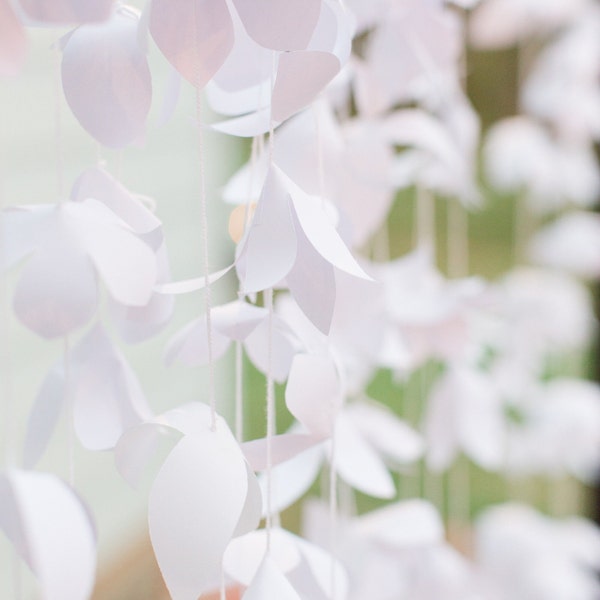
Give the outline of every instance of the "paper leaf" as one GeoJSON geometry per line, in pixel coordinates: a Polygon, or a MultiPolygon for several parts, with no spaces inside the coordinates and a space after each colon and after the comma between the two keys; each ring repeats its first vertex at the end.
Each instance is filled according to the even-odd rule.
{"type": "Polygon", "coordinates": [[[15,313],[21,322],[41,336],[51,338],[62,336],[87,323],[95,313],[97,302],[97,285],[93,265],[85,254],[74,249],[73,239],[60,229],[50,242],[45,244],[26,264],[16,288],[13,304],[15,313]],[[61,233],[66,234],[61,240],[61,233]]]}
{"type": "Polygon", "coordinates": [[[393,481],[382,460],[359,433],[349,418],[342,413],[335,422],[335,453],[334,460],[336,470],[341,478],[353,487],[369,495],[380,498],[392,498],[395,494],[395,489],[393,481]]]}
{"type": "Polygon", "coordinates": [[[111,19],[101,24],[81,26],[70,35],[63,51],[62,72],[62,81],[66,99],[72,111],[86,131],[102,144],[111,148],[122,148],[135,141],[143,134],[152,96],[151,77],[146,57],[138,44],[138,18],[132,12],[121,9],[114,14],[111,19]]]}
{"type": "Polygon", "coordinates": [[[238,260],[238,270],[241,261],[243,272],[240,279],[242,290],[245,294],[264,290],[274,286],[289,273],[296,259],[296,239],[289,198],[288,194],[277,171],[272,169],[267,176],[261,197],[258,202],[252,222],[238,260]]]}
{"type": "MultiPolygon", "coordinates": [[[[188,324],[171,338],[165,350],[165,364],[170,365],[176,362],[189,367],[208,364],[209,360],[208,333],[206,314],[188,324]]],[[[231,340],[213,329],[211,336],[212,346],[212,359],[217,360],[223,356],[229,347],[231,340]]]]}
{"type": "Polygon", "coordinates": [[[269,556],[268,554],[264,559],[253,580],[242,597],[242,600],[264,600],[268,598],[275,598],[283,600],[302,600],[292,586],[269,556]]]}
{"type": "Polygon", "coordinates": [[[272,94],[272,119],[276,122],[282,122],[311,103],[340,70],[340,60],[330,53],[314,51],[285,53],[280,56],[277,72],[272,94]]]}
{"type": "Polygon", "coordinates": [[[319,17],[322,0],[255,0],[251,2],[247,0],[232,0],[249,35],[259,44],[267,48],[284,51],[305,49],[311,39],[319,17]]]}
{"type": "Polygon", "coordinates": [[[302,231],[296,217],[295,221],[297,240],[297,258],[293,267],[286,277],[287,284],[294,299],[307,317],[320,331],[327,335],[330,329],[336,300],[336,285],[333,267],[315,250],[302,231]]]}
{"type": "MultiPolygon", "coordinates": [[[[286,433],[271,437],[271,461],[272,465],[277,465],[291,459],[319,442],[313,437],[305,434],[295,433],[286,433]]],[[[267,461],[266,438],[257,439],[245,442],[242,446],[243,451],[247,459],[254,471],[262,471],[266,469],[267,461]]]]}
{"type": "Polygon", "coordinates": [[[28,18],[37,23],[60,25],[71,25],[103,21],[109,17],[114,4],[113,0],[55,0],[49,3],[44,0],[19,0],[19,4],[28,18]]]}
{"type": "Polygon", "coordinates": [[[243,457],[229,433],[219,430],[215,432],[207,431],[184,437],[169,455],[162,467],[150,492],[148,512],[150,536],[159,566],[173,600],[195,600],[219,581],[223,554],[238,524],[247,495],[248,475],[243,457]]]}
{"type": "Polygon", "coordinates": [[[312,435],[319,438],[326,438],[331,436],[336,418],[343,401],[341,387],[338,373],[335,363],[329,356],[321,355],[297,354],[294,359],[290,371],[285,393],[286,405],[290,411],[301,424],[305,426],[312,435]]]}
{"type": "Polygon", "coordinates": [[[28,420],[24,446],[24,457],[23,461],[25,468],[33,468],[44,453],[55,429],[64,406],[65,396],[64,376],[62,367],[54,367],[46,376],[37,394],[28,420]]]}
{"type": "Polygon", "coordinates": [[[28,42],[24,29],[17,18],[11,6],[10,0],[0,0],[0,76],[14,76],[19,72],[25,60],[28,47],[28,42]]]}
{"type": "Polygon", "coordinates": [[[229,55],[234,43],[234,33],[232,20],[225,0],[152,0],[150,11],[150,32],[159,49],[180,74],[196,87],[201,88],[214,76],[229,55]]]}
{"type": "Polygon", "coordinates": [[[4,530],[19,554],[28,564],[39,581],[41,596],[46,600],[87,600],[91,595],[94,582],[96,563],[95,533],[87,510],[71,489],[54,475],[10,469],[0,476],[0,529],[4,530]]]}

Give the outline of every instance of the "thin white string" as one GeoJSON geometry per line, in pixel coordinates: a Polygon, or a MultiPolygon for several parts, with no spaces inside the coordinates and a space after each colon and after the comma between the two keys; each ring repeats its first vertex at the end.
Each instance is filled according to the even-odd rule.
{"type": "Polygon", "coordinates": [[[73,488],[75,484],[75,450],[74,427],[74,419],[73,400],[71,392],[70,344],[69,336],[65,335],[63,339],[64,382],[64,399],[66,410],[67,434],[67,449],[68,481],[73,488]]]}
{"type": "Polygon", "coordinates": [[[244,430],[243,425],[244,421],[243,404],[243,355],[242,342],[236,339],[235,346],[235,432],[236,438],[239,443],[243,442],[244,430]]]}
{"type": "Polygon", "coordinates": [[[330,554],[331,552],[330,576],[331,600],[335,600],[337,596],[336,566],[337,548],[338,501],[337,492],[336,445],[335,427],[332,432],[331,445],[330,467],[329,488],[329,508],[330,530],[330,554]]]}
{"type": "Polygon", "coordinates": [[[272,351],[273,315],[273,289],[271,288],[264,292],[265,300],[265,304],[268,311],[268,322],[267,363],[266,392],[266,460],[266,478],[267,482],[266,507],[267,551],[270,551],[271,543],[271,530],[273,525],[272,504],[272,490],[273,486],[272,477],[272,440],[275,434],[275,406],[274,383],[272,372],[272,351]]]}
{"type": "Polygon", "coordinates": [[[196,110],[198,137],[200,192],[201,234],[202,238],[204,259],[203,264],[205,283],[205,309],[207,328],[208,366],[208,391],[211,419],[211,430],[216,432],[216,409],[215,386],[215,373],[212,328],[212,292],[209,277],[210,273],[207,206],[204,160],[204,149],[201,90],[196,88],[196,110]]]}
{"type": "Polygon", "coordinates": [[[62,115],[61,103],[62,97],[61,62],[61,56],[58,48],[56,51],[56,63],[54,81],[54,115],[55,155],[56,165],[57,187],[59,202],[65,201],[64,166],[64,149],[63,138],[62,115]]]}
{"type": "Polygon", "coordinates": [[[415,242],[417,247],[429,246],[432,250],[435,257],[435,201],[432,193],[421,184],[417,184],[416,205],[415,242]]]}

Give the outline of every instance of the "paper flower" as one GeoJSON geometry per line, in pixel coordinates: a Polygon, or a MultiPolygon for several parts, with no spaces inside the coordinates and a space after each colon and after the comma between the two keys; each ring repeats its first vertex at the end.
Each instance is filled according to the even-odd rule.
{"type": "Polygon", "coordinates": [[[53,25],[69,25],[100,22],[108,19],[115,4],[114,0],[57,0],[49,4],[43,0],[19,0],[19,4],[26,17],[34,24],[53,25]]]}
{"type": "Polygon", "coordinates": [[[40,597],[46,600],[87,600],[91,595],[95,579],[96,559],[96,536],[88,510],[74,492],[55,475],[14,469],[10,469],[0,474],[0,528],[7,536],[17,553],[27,564],[38,580],[40,597]]]}
{"type": "Polygon", "coordinates": [[[211,416],[209,407],[200,403],[191,403],[169,411],[128,431],[121,439],[116,452],[117,466],[125,478],[132,483],[136,483],[161,438],[170,433],[177,438],[176,444],[164,461],[154,481],[150,492],[148,514],[151,540],[159,566],[173,600],[195,600],[203,593],[217,587],[220,580],[223,554],[232,538],[250,532],[258,526],[261,512],[261,496],[255,476],[248,466],[234,437],[223,419],[217,415],[215,429],[211,430],[211,416]]]}
{"type": "Polygon", "coordinates": [[[10,0],[0,0],[0,76],[12,76],[17,74],[20,70],[26,55],[28,44],[25,32],[12,7],[10,0]]]}
{"type": "Polygon", "coordinates": [[[29,256],[15,291],[14,309],[17,316],[25,325],[41,336],[48,338],[62,336],[86,324],[94,315],[98,300],[98,276],[103,280],[110,296],[118,302],[128,306],[145,306],[150,301],[157,275],[156,258],[150,247],[136,236],[132,229],[99,201],[88,199],[81,202],[67,202],[57,205],[34,205],[5,210],[2,216],[3,234],[7,250],[4,260],[4,268],[9,267],[29,256]]]}
{"type": "Polygon", "coordinates": [[[83,25],[69,34],[63,44],[62,77],[63,88],[67,102],[84,129],[100,143],[111,148],[121,148],[140,140],[145,130],[146,119],[150,108],[152,93],[151,77],[145,53],[139,42],[138,29],[139,17],[137,11],[122,5],[113,14],[110,19],[102,23],[83,25]]]}
{"type": "Polygon", "coordinates": [[[43,454],[63,411],[69,408],[73,416],[72,427],[83,446],[91,450],[105,450],[114,448],[121,435],[129,428],[151,417],[151,413],[138,380],[120,352],[113,345],[101,325],[96,325],[68,355],[68,380],[65,380],[64,360],[59,361],[47,375],[38,393],[30,415],[25,443],[25,466],[34,466],[43,454]]]}

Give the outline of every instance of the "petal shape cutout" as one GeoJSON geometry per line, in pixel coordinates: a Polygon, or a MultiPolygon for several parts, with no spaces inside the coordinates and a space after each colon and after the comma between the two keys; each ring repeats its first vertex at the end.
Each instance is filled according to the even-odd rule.
{"type": "Polygon", "coordinates": [[[16,288],[13,305],[16,315],[22,323],[43,337],[52,338],[62,336],[87,323],[95,313],[97,302],[97,283],[92,263],[82,250],[78,251],[78,243],[67,232],[57,228],[56,235],[40,249],[26,264],[16,288]]]}
{"type": "Polygon", "coordinates": [[[343,400],[339,375],[334,361],[327,355],[296,354],[292,363],[285,392],[286,405],[294,417],[314,436],[320,438],[326,438],[332,435],[335,421],[343,400]]]}
{"type": "MultiPolygon", "coordinates": [[[[172,294],[176,295],[188,293],[204,289],[207,285],[207,278],[203,277],[168,283],[157,284],[154,289],[159,293],[164,294],[172,294]]],[[[231,271],[236,264],[232,264],[225,268],[209,275],[208,280],[208,286],[216,282],[226,275],[230,271],[231,271]]]]}
{"type": "Polygon", "coordinates": [[[262,511],[262,497],[258,479],[248,464],[246,465],[248,480],[248,490],[245,503],[241,515],[234,532],[234,537],[244,535],[257,529],[260,523],[262,511]]]}
{"type": "MultiPolygon", "coordinates": [[[[208,364],[209,360],[208,337],[208,331],[206,314],[188,324],[171,338],[165,350],[165,364],[170,365],[177,362],[189,367],[208,364]]],[[[212,349],[212,358],[216,360],[223,356],[229,347],[231,340],[213,328],[211,333],[212,349]]]]}
{"type": "Polygon", "coordinates": [[[212,78],[223,64],[233,47],[234,41],[233,23],[225,0],[152,0],[150,11],[150,32],[159,49],[180,74],[196,87],[201,88],[212,78]]]}
{"type": "Polygon", "coordinates": [[[339,59],[331,53],[315,51],[302,51],[281,54],[272,94],[272,118],[274,122],[280,123],[311,103],[340,70],[341,65],[339,59]]]}
{"type": "Polygon", "coordinates": [[[40,459],[44,453],[55,429],[64,406],[65,396],[64,376],[62,366],[55,366],[46,376],[37,394],[28,420],[24,446],[24,457],[23,461],[25,468],[32,468],[40,459]]]}
{"type": "Polygon", "coordinates": [[[212,310],[212,318],[215,329],[232,340],[243,341],[264,319],[268,317],[268,310],[262,307],[255,306],[246,302],[237,300],[230,303],[216,307],[212,310]]]}
{"type": "Polygon", "coordinates": [[[281,572],[268,553],[264,558],[254,578],[242,597],[242,600],[264,600],[268,598],[276,598],[279,600],[302,600],[290,583],[281,572]]]}
{"type": "Polygon", "coordinates": [[[39,581],[41,594],[44,600],[86,600],[90,597],[94,583],[96,562],[96,543],[93,525],[90,521],[88,511],[73,491],[55,475],[11,469],[0,475],[0,527],[13,543],[17,551],[30,567],[39,581]]]}
{"type": "MultiPolygon", "coordinates": [[[[313,437],[298,433],[286,433],[277,435],[271,437],[271,460],[273,466],[287,461],[311,447],[320,442],[313,437]]],[[[254,471],[262,471],[266,469],[267,461],[266,438],[253,439],[242,444],[243,452],[254,471]]]]}
{"type": "Polygon", "coordinates": [[[50,3],[44,0],[19,0],[19,4],[28,18],[37,23],[60,25],[70,25],[103,21],[109,18],[115,0],[54,0],[50,3]]]}
{"type": "Polygon", "coordinates": [[[0,0],[0,76],[14,76],[19,72],[25,60],[28,47],[28,43],[24,28],[17,18],[12,8],[10,0],[0,0]]]}
{"type": "Polygon", "coordinates": [[[335,467],[340,477],[353,487],[369,495],[380,498],[392,498],[395,494],[395,487],[392,478],[380,457],[369,445],[356,429],[354,425],[346,415],[340,413],[335,426],[335,467]]]}
{"type": "Polygon", "coordinates": [[[327,335],[330,329],[336,300],[336,284],[333,266],[322,257],[310,243],[304,234],[296,217],[295,219],[297,238],[297,255],[296,262],[286,278],[289,290],[303,312],[314,325],[323,333],[327,335]]]}
{"type": "Polygon", "coordinates": [[[150,247],[140,239],[113,213],[101,203],[92,199],[88,199],[81,203],[70,202],[66,207],[70,214],[71,228],[79,238],[81,244],[87,251],[113,299],[125,305],[144,306],[149,302],[157,279],[157,259],[150,247]]]}
{"type": "Polygon", "coordinates": [[[273,287],[290,272],[296,258],[296,239],[289,197],[277,170],[271,169],[266,179],[262,194],[258,202],[250,228],[240,254],[240,258],[243,262],[243,274],[240,280],[241,288],[244,294],[261,291],[273,287]]]}
{"type": "Polygon", "coordinates": [[[258,44],[271,49],[285,51],[305,49],[311,39],[319,18],[322,0],[232,0],[235,6],[247,32],[258,44]]]}
{"type": "Polygon", "coordinates": [[[81,26],[70,35],[63,51],[62,70],[62,80],[65,96],[72,111],[86,131],[102,144],[111,148],[122,148],[135,141],[143,134],[152,96],[151,77],[146,57],[138,43],[138,17],[130,11],[118,10],[109,21],[101,24],[81,26]]]}
{"type": "Polygon", "coordinates": [[[219,581],[223,554],[238,524],[246,499],[248,488],[248,476],[244,459],[231,434],[221,428],[215,432],[206,431],[193,436],[185,436],[172,451],[161,468],[150,493],[148,512],[150,535],[158,563],[173,600],[197,600],[198,596],[219,581]]]}

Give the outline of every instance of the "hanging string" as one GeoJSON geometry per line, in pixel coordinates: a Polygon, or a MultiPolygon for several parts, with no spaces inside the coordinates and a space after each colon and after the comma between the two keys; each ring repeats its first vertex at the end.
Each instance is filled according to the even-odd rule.
{"type": "Polygon", "coordinates": [[[54,120],[55,152],[57,185],[57,190],[59,202],[65,201],[64,166],[64,150],[63,137],[62,114],[62,91],[61,68],[61,58],[59,49],[56,47],[56,61],[54,81],[54,120]]]}
{"type": "Polygon", "coordinates": [[[428,247],[431,248],[435,258],[435,201],[432,192],[423,185],[419,183],[416,189],[416,203],[415,218],[416,216],[414,245],[418,248],[428,247]]]}
{"type": "Polygon", "coordinates": [[[215,372],[212,327],[212,292],[209,277],[210,273],[207,206],[204,160],[204,149],[201,90],[196,88],[196,115],[198,138],[200,193],[200,209],[201,231],[204,258],[203,267],[205,282],[205,309],[207,329],[208,363],[208,392],[211,423],[210,427],[212,431],[216,431],[216,408],[215,385],[215,372]]]}
{"type": "Polygon", "coordinates": [[[275,405],[274,382],[272,371],[272,357],[273,303],[273,288],[264,291],[265,303],[268,313],[267,370],[266,383],[266,463],[266,484],[267,488],[266,499],[266,511],[267,551],[270,551],[271,537],[271,530],[273,525],[272,504],[272,489],[273,485],[272,476],[272,440],[275,434],[275,405]]]}
{"type": "Polygon", "coordinates": [[[243,424],[244,420],[243,405],[243,353],[242,342],[236,339],[235,346],[235,432],[236,438],[239,443],[242,443],[244,438],[243,424]]]}
{"type": "Polygon", "coordinates": [[[69,336],[65,335],[63,339],[64,399],[66,410],[67,434],[67,451],[68,481],[73,488],[75,484],[75,447],[74,424],[74,413],[73,400],[71,392],[71,388],[70,345],[69,336]]]}

